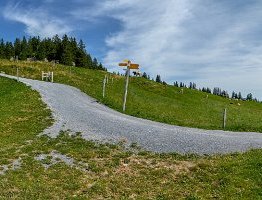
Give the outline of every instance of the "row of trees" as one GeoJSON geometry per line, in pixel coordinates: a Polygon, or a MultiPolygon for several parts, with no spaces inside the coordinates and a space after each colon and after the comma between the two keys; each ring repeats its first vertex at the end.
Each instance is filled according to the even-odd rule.
{"type": "MultiPolygon", "coordinates": [[[[245,99],[243,97],[240,91],[237,93],[233,91],[231,98],[227,91],[217,87],[214,88],[213,91],[208,87],[205,87],[197,89],[197,87],[196,83],[192,82],[190,82],[188,86],[185,83],[176,81],[175,80],[174,85],[175,87],[186,88],[197,90],[210,94],[212,94],[226,98],[229,98],[243,100],[254,101],[259,102],[259,100],[255,98],[253,98],[253,96],[250,92],[245,99]]],[[[167,83],[166,82],[161,80],[161,76],[159,75],[157,75],[155,80],[153,79],[151,79],[158,83],[163,83],[161,84],[167,85],[167,83]]],[[[142,77],[150,80],[149,74],[148,76],[146,73],[145,71],[142,76],[142,77]]]]}
{"type": "Polygon", "coordinates": [[[82,40],[78,41],[73,37],[69,37],[65,35],[61,38],[57,35],[52,38],[47,38],[41,39],[38,37],[30,37],[28,40],[25,36],[21,39],[17,38],[14,42],[5,42],[2,38],[0,41],[0,58],[5,59],[9,59],[16,56],[20,60],[27,60],[28,58],[41,61],[44,60],[51,61],[55,61],[65,65],[73,65],[73,63],[78,67],[90,68],[93,69],[106,70],[106,69],[96,58],[92,58],[90,54],[86,50],[85,44],[82,40]]]}

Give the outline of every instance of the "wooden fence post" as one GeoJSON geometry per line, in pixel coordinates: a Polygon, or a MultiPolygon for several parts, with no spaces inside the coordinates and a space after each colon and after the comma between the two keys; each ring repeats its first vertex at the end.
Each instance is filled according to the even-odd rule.
{"type": "Polygon", "coordinates": [[[17,82],[19,82],[19,68],[17,66],[17,82]]]}
{"type": "Polygon", "coordinates": [[[103,99],[105,96],[105,92],[106,82],[106,78],[104,78],[103,83],[103,99]]]}
{"type": "Polygon", "coordinates": [[[227,114],[227,110],[225,107],[223,117],[223,129],[227,128],[226,127],[227,114]]]}
{"type": "Polygon", "coordinates": [[[51,81],[53,84],[54,77],[53,79],[54,75],[53,77],[53,72],[51,72],[51,81]]]}

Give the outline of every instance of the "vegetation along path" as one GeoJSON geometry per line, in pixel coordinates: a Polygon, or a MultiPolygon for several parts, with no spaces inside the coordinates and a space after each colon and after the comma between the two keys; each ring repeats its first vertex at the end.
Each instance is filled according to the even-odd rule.
{"type": "MultiPolygon", "coordinates": [[[[94,99],[81,92],[80,90],[70,86],[60,84],[20,78],[20,81],[30,86],[41,94],[44,101],[50,108],[53,112],[54,118],[56,121],[53,126],[45,130],[45,133],[52,137],[58,136],[60,131],[69,131],[73,133],[81,132],[83,137],[88,140],[109,141],[115,142],[124,141],[130,144],[135,143],[145,149],[156,152],[175,152],[184,154],[186,153],[207,154],[240,152],[255,148],[262,148],[262,133],[240,132],[230,132],[211,130],[204,130],[192,128],[188,128],[164,124],[143,119],[137,118],[120,113],[100,104],[94,99]]],[[[5,76],[11,78],[16,78],[12,76],[1,74],[1,76],[5,76]]]]}

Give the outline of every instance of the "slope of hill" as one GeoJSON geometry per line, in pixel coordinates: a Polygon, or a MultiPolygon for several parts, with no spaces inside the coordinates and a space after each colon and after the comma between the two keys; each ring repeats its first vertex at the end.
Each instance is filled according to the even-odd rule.
{"type": "Polygon", "coordinates": [[[19,84],[14,80],[10,80],[6,78],[1,77],[0,80],[0,133],[0,163],[6,162],[14,157],[17,157],[17,147],[23,145],[28,141],[33,139],[46,128],[52,124],[51,115],[51,111],[48,109],[46,109],[46,105],[41,101],[40,96],[36,91],[33,91],[28,87],[23,84],[19,84]]]}
{"type": "Polygon", "coordinates": [[[222,156],[200,157],[192,155],[182,156],[175,154],[155,154],[141,151],[134,143],[128,151],[120,145],[100,144],[83,140],[80,135],[72,136],[63,131],[57,138],[51,138],[44,136],[35,136],[51,124],[50,112],[41,101],[38,94],[22,84],[15,81],[0,77],[0,114],[0,199],[168,199],[257,199],[261,198],[261,179],[262,154],[261,150],[253,150],[243,154],[234,154],[222,156]]]}
{"type": "MultiPolygon", "coordinates": [[[[262,103],[238,101],[227,99],[213,95],[209,95],[208,98],[206,93],[188,89],[184,89],[183,95],[181,89],[173,86],[165,86],[152,81],[147,80],[143,78],[132,77],[130,81],[126,113],[135,116],[175,125],[208,129],[222,129],[223,111],[226,107],[228,111],[227,125],[226,130],[239,131],[251,131],[262,132],[262,103]]],[[[70,71],[70,67],[61,65],[54,66],[50,63],[32,62],[13,62],[5,60],[0,60],[0,70],[8,74],[15,75],[18,66],[20,76],[35,79],[41,79],[41,71],[53,71],[55,75],[53,80],[56,82],[71,85],[80,89],[84,92],[110,107],[122,112],[122,104],[124,85],[124,77],[119,76],[107,73],[108,72],[79,68],[72,68],[70,71]],[[109,80],[106,89],[106,97],[102,98],[102,84],[105,74],[109,74],[109,80]]]]}
{"type": "MultiPolygon", "coordinates": [[[[23,78],[19,78],[20,82],[32,87],[35,90],[39,92],[44,102],[51,108],[54,118],[54,124],[43,132],[51,137],[55,137],[59,135],[61,131],[70,131],[72,134],[81,132],[82,137],[87,140],[92,140],[104,142],[115,143],[122,141],[127,145],[135,143],[144,150],[166,153],[173,152],[184,154],[196,154],[201,155],[222,154],[247,151],[251,149],[258,149],[262,148],[262,133],[221,131],[213,130],[207,130],[175,126],[143,119],[123,114],[107,107],[97,102],[92,98],[74,87],[63,84],[53,83],[23,78]]],[[[9,78],[16,79],[16,77],[4,74],[0,74],[0,76],[4,76],[9,78]]]]}

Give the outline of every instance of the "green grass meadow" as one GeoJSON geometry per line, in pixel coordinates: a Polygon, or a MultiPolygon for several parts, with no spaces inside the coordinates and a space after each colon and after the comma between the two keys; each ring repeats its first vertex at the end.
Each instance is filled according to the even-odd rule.
{"type": "Polygon", "coordinates": [[[205,156],[169,154],[156,154],[142,151],[134,144],[128,150],[121,144],[116,145],[106,144],[98,144],[91,141],[85,141],[79,135],[71,136],[64,131],[58,138],[52,139],[46,136],[38,136],[43,130],[52,124],[51,111],[41,102],[39,94],[21,83],[0,77],[0,100],[1,106],[0,127],[0,199],[132,199],[151,199],[162,200],[185,199],[189,200],[198,199],[262,199],[262,150],[254,150],[241,154],[233,154],[221,156],[205,156]],[[52,164],[52,158],[50,153],[55,151],[74,159],[74,164],[70,166],[57,157],[56,163],[52,164]],[[12,169],[12,162],[20,158],[21,166],[15,170],[12,169]],[[50,155],[43,160],[39,161],[34,158],[42,154],[50,155]],[[5,174],[1,174],[4,165],[8,165],[8,169],[5,174]],[[51,164],[48,169],[43,164],[51,164]]]}
{"type": "MultiPolygon", "coordinates": [[[[144,118],[175,125],[190,127],[194,127],[206,129],[222,129],[223,119],[223,112],[226,107],[228,112],[226,130],[235,131],[262,132],[262,103],[246,101],[240,101],[232,100],[209,94],[207,99],[207,94],[195,90],[185,89],[182,95],[181,89],[173,86],[166,86],[143,78],[131,77],[130,81],[126,113],[133,116],[144,118]]],[[[122,107],[125,79],[124,77],[111,74],[101,71],[79,68],[72,68],[71,74],[68,66],[58,65],[54,67],[51,63],[31,62],[20,62],[16,63],[5,60],[0,60],[0,71],[4,71],[5,73],[15,75],[17,66],[22,77],[41,80],[41,71],[54,71],[54,81],[58,83],[64,83],[78,88],[89,95],[95,98],[106,105],[118,111],[122,112],[122,107]],[[102,85],[105,74],[108,74],[109,81],[106,87],[106,97],[102,99],[102,85]]]]}

